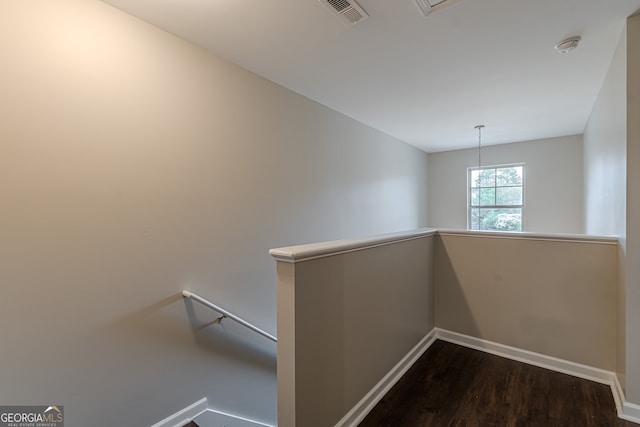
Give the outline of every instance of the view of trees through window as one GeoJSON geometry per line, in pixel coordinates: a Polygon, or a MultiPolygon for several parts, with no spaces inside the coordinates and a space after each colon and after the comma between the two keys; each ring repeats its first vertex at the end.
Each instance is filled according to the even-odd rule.
{"type": "Polygon", "coordinates": [[[469,185],[469,229],[476,230],[509,231],[522,231],[524,199],[523,190],[523,181],[524,165],[513,165],[511,166],[503,166],[469,169],[468,173],[469,185]]]}

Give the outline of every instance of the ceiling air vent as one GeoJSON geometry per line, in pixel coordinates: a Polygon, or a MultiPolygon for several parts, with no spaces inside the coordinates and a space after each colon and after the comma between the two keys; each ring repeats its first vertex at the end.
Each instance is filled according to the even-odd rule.
{"type": "Polygon", "coordinates": [[[333,13],[337,15],[346,22],[353,25],[368,19],[368,14],[353,0],[320,0],[320,2],[326,5],[333,13]]]}
{"type": "Polygon", "coordinates": [[[429,15],[429,14],[438,10],[456,3],[461,0],[415,0],[415,2],[425,16],[429,15]]]}

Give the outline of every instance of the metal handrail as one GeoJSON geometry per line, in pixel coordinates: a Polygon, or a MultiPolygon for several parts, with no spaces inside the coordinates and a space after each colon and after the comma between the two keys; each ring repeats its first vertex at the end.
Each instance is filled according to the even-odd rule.
{"type": "Polygon", "coordinates": [[[198,295],[188,291],[184,290],[182,293],[183,297],[188,298],[194,300],[219,313],[222,314],[223,318],[228,318],[269,339],[274,342],[277,342],[277,338],[261,329],[248,322],[228,311],[206,299],[201,297],[198,295]]]}

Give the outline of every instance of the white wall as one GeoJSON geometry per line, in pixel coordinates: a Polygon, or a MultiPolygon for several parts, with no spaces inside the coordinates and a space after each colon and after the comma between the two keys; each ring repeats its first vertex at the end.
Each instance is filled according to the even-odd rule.
{"type": "MultiPolygon", "coordinates": [[[[640,204],[640,126],[640,19],[640,15],[628,19],[626,27],[622,34],[606,78],[584,133],[585,147],[585,195],[585,220],[588,232],[598,232],[609,230],[619,236],[618,303],[617,374],[625,387],[626,401],[634,405],[640,405],[640,341],[640,287],[640,204]]],[[[624,412],[640,418],[640,407],[625,407],[624,412]]]]}
{"type": "Polygon", "coordinates": [[[625,214],[626,204],[626,36],[626,27],[622,35],[599,95],[584,132],[584,197],[585,229],[588,234],[625,236],[626,218],[625,214]]]}
{"type": "MultiPolygon", "coordinates": [[[[533,141],[482,147],[482,166],[516,163],[525,163],[525,231],[552,233],[583,233],[582,194],[582,136],[577,135],[533,141]]],[[[429,225],[435,227],[463,229],[467,228],[467,168],[478,166],[478,157],[477,148],[444,152],[430,153],[428,164],[429,225]]]]}
{"type": "MultiPolygon", "coordinates": [[[[640,270],[640,121],[640,14],[627,20],[627,197],[627,253],[626,326],[626,358],[628,362],[626,368],[627,401],[636,405],[640,405],[640,326],[640,270]]],[[[635,406],[634,410],[637,418],[640,418],[640,406],[635,406]]]]}
{"type": "Polygon", "coordinates": [[[583,137],[584,141],[584,213],[586,234],[605,234],[619,236],[620,240],[618,259],[617,361],[616,370],[621,384],[625,384],[625,340],[626,248],[626,147],[627,143],[626,92],[627,35],[625,26],[604,82],[585,129],[583,137]]]}
{"type": "Polygon", "coordinates": [[[185,287],[213,299],[270,332],[275,332],[275,266],[267,251],[270,247],[416,228],[426,224],[426,154],[256,76],[96,0],[6,1],[0,4],[0,117],[0,281],[3,293],[0,303],[0,341],[2,345],[0,400],[5,404],[65,404],[68,426],[146,426],[205,396],[215,408],[269,422],[276,420],[275,350],[273,344],[229,324],[198,328],[216,317],[210,312],[184,303],[178,293],[185,287]]]}

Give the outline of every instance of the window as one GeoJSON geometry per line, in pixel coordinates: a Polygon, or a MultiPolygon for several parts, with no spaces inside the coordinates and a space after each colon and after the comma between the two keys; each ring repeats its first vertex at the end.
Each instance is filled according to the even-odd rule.
{"type": "Polygon", "coordinates": [[[468,229],[475,230],[508,231],[523,231],[524,205],[524,164],[497,166],[468,169],[468,229]]]}

